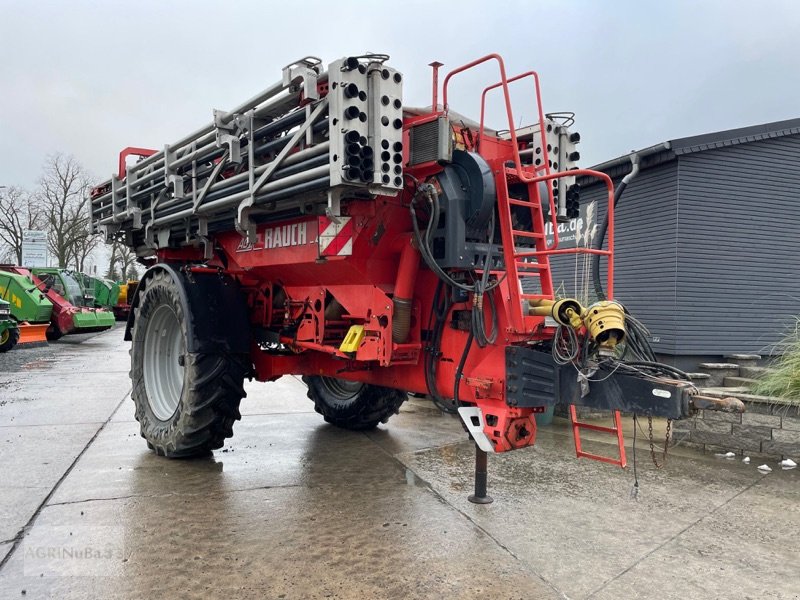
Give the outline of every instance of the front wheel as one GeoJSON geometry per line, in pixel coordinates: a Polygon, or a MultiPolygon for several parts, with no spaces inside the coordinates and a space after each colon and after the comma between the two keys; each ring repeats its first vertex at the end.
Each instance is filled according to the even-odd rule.
{"type": "Polygon", "coordinates": [[[302,379],[308,386],[308,398],[314,402],[315,410],[322,415],[327,422],[342,428],[352,430],[367,430],[375,428],[379,423],[386,423],[391,416],[398,413],[400,407],[407,397],[405,392],[384,387],[322,376],[307,376],[302,379]]]}
{"type": "Polygon", "coordinates": [[[46,331],[46,339],[49,341],[56,341],[63,337],[63,333],[55,324],[51,323],[48,327],[46,331]]]}
{"type": "Polygon", "coordinates": [[[0,333],[0,352],[6,352],[12,349],[17,343],[21,334],[17,327],[8,327],[0,333]]]}
{"type": "MultiPolygon", "coordinates": [[[[157,454],[169,457],[184,457],[202,455],[223,446],[225,439],[233,435],[233,423],[240,418],[239,405],[245,394],[243,383],[248,367],[245,358],[225,352],[186,352],[189,328],[196,326],[183,308],[179,286],[167,272],[159,272],[148,280],[136,312],[132,333],[131,364],[132,394],[142,435],[157,454]]],[[[196,335],[204,328],[197,328],[196,335]]]]}

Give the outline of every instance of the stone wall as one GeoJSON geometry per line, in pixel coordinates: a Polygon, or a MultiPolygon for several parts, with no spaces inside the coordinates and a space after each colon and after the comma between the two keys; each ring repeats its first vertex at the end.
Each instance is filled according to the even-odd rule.
{"type": "Polygon", "coordinates": [[[800,406],[766,402],[745,400],[746,412],[742,414],[732,414],[709,411],[700,411],[694,418],[673,422],[674,443],[702,449],[709,452],[732,452],[755,457],[784,458],[800,459],[800,406]]]}

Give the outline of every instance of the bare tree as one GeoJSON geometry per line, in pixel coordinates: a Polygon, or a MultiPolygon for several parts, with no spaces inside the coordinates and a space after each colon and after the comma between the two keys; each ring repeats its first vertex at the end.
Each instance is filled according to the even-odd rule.
{"type": "Polygon", "coordinates": [[[90,182],[89,176],[79,162],[74,157],[57,154],[48,158],[40,184],[38,195],[41,203],[45,222],[48,228],[48,242],[49,248],[58,265],[64,267],[72,266],[78,270],[83,270],[87,258],[99,243],[99,236],[91,232],[90,203],[88,193],[90,182]]]}
{"type": "Polygon", "coordinates": [[[137,256],[133,250],[120,241],[114,241],[111,245],[111,254],[109,264],[109,268],[106,276],[110,279],[118,280],[119,279],[124,279],[130,275],[130,273],[135,273],[134,280],[138,275],[136,268],[137,256]]]}
{"type": "Polygon", "coordinates": [[[82,272],[86,272],[86,263],[94,251],[100,244],[102,240],[102,236],[90,233],[91,223],[87,223],[87,235],[76,238],[74,246],[73,257],[73,264],[76,270],[82,272]]]}
{"type": "Polygon", "coordinates": [[[38,229],[43,225],[44,219],[43,211],[37,204],[32,196],[24,189],[17,187],[10,187],[0,194],[0,244],[6,247],[5,258],[15,260],[16,264],[22,264],[22,245],[24,230],[38,229]]]}
{"type": "Polygon", "coordinates": [[[122,277],[134,280],[139,278],[138,277],[137,257],[134,251],[128,246],[124,244],[120,244],[118,251],[120,263],[120,272],[122,277]]]}
{"type": "Polygon", "coordinates": [[[121,279],[120,275],[116,268],[117,258],[117,243],[113,243],[111,246],[111,253],[109,261],[109,266],[106,272],[105,277],[110,280],[117,281],[121,279]]]}

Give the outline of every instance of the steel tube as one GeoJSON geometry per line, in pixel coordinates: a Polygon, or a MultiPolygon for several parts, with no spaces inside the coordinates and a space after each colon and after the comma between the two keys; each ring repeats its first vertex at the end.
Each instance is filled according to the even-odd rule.
{"type": "MultiPolygon", "coordinates": [[[[260,192],[267,192],[282,188],[295,183],[299,183],[329,175],[330,171],[329,165],[324,165],[319,167],[298,173],[276,181],[270,181],[262,186],[260,192]]],[[[234,194],[198,207],[198,213],[204,213],[235,204],[249,196],[249,190],[234,194]]]]}
{"type": "MultiPolygon", "coordinates": [[[[184,166],[193,160],[204,162],[216,159],[222,155],[224,150],[216,146],[216,144],[209,144],[197,149],[188,155],[177,160],[174,163],[177,168],[184,166]]],[[[142,176],[133,185],[140,186],[150,182],[164,175],[164,168],[160,161],[153,165],[154,170],[142,176]]],[[[280,138],[265,143],[257,147],[254,153],[257,157],[269,151],[280,149],[288,140],[280,138]]],[[[327,118],[312,126],[312,131],[317,132],[323,131],[327,126],[320,126],[327,122],[327,118]]],[[[141,189],[131,196],[134,199],[139,198],[143,194],[150,191],[141,189]]],[[[94,200],[94,204],[100,202],[106,199],[111,194],[107,194],[94,200]]],[[[243,147],[246,147],[246,140],[242,140],[244,141],[243,147]]]]}
{"type": "MultiPolygon", "coordinates": [[[[328,165],[329,161],[329,156],[323,155],[308,160],[302,163],[278,170],[273,176],[271,181],[278,181],[298,173],[324,165],[328,165]]],[[[248,189],[249,181],[242,181],[232,185],[222,186],[216,189],[213,185],[205,198],[209,201],[221,198],[228,194],[232,194],[244,190],[248,189]]]]}
{"type": "MultiPolygon", "coordinates": [[[[309,158],[306,154],[307,160],[298,163],[296,158],[287,168],[276,171],[275,179],[265,184],[261,189],[268,192],[272,190],[280,189],[298,182],[318,177],[329,172],[328,157],[324,155],[309,158]],[[317,168],[307,168],[313,164],[318,164],[317,168]]],[[[227,201],[234,203],[249,196],[248,181],[234,186],[243,190],[234,195],[227,195],[230,191],[228,186],[224,188],[212,186],[206,199],[216,200],[215,205],[227,201]],[[211,190],[215,190],[215,195],[211,199],[211,190]]],[[[186,216],[192,213],[192,198],[188,195],[180,199],[172,199],[160,205],[156,210],[160,211],[169,208],[176,211],[158,218],[155,222],[161,222],[162,218],[169,217],[179,214],[186,216]]],[[[98,225],[105,225],[113,223],[113,217],[109,216],[99,220],[98,225]]],[[[247,172],[236,177],[246,178],[247,172]]],[[[264,171],[268,165],[263,165],[259,170],[264,171]]],[[[145,207],[143,211],[148,212],[150,207],[145,207]]],[[[107,210],[107,206],[99,210],[107,210]]],[[[200,207],[207,206],[203,203],[200,207]]]]}
{"type": "MultiPolygon", "coordinates": [[[[258,157],[269,152],[275,151],[280,149],[287,144],[289,140],[288,135],[280,138],[267,142],[255,148],[254,155],[258,157]]],[[[213,150],[209,154],[196,158],[200,162],[207,162],[216,159],[223,155],[224,149],[215,146],[213,150]]],[[[327,129],[328,120],[324,119],[312,126],[312,131],[318,133],[327,129]]],[[[134,199],[140,198],[149,190],[140,190],[131,197],[134,199]]],[[[155,177],[148,176],[145,182],[155,177]]],[[[242,147],[246,147],[245,143],[242,147]]]]}
{"type": "MultiPolygon", "coordinates": [[[[330,142],[326,141],[309,148],[297,152],[286,157],[283,162],[283,166],[289,166],[301,163],[312,157],[327,153],[330,148],[330,142]]],[[[248,179],[249,172],[245,172],[213,184],[208,193],[215,192],[235,183],[248,179]]],[[[143,199],[163,188],[163,185],[156,185],[139,191],[132,195],[133,200],[143,199]]],[[[110,193],[93,200],[91,204],[95,205],[108,200],[111,196],[110,193]]],[[[256,167],[255,171],[255,175],[262,173],[272,164],[272,162],[256,167]]],[[[103,211],[111,208],[111,204],[101,207],[93,208],[93,214],[96,215],[103,211]]],[[[120,206],[124,201],[116,203],[120,206]]],[[[210,173],[211,168],[207,169],[210,173]]],[[[101,221],[101,224],[107,224],[101,221]]]]}
{"type": "MultiPolygon", "coordinates": [[[[282,83],[277,83],[226,113],[221,118],[222,122],[226,124],[230,122],[236,114],[257,107],[254,114],[258,115],[274,109],[292,99],[299,98],[299,93],[287,93],[275,99],[267,105],[259,107],[257,106],[286,89],[282,83]],[[251,102],[255,100],[259,100],[255,105],[251,102]]],[[[214,134],[216,124],[210,123],[185,136],[176,142],[170,145],[170,149],[177,150],[201,137],[214,134]]],[[[142,168],[153,165],[157,162],[163,162],[163,150],[137,163],[137,168],[142,168]]]]}
{"type": "MultiPolygon", "coordinates": [[[[215,184],[210,187],[205,199],[206,202],[220,199],[236,192],[240,192],[249,189],[249,181],[246,181],[248,173],[243,173],[236,177],[240,180],[234,185],[220,186],[221,183],[232,181],[233,178],[215,184]]],[[[304,172],[321,165],[327,165],[330,158],[326,155],[321,155],[276,171],[272,181],[279,181],[285,179],[294,174],[304,172]]],[[[187,196],[179,199],[172,199],[158,206],[159,211],[168,208],[191,206],[193,202],[192,198],[187,196]]],[[[259,170],[263,171],[269,165],[265,165],[259,170]]]]}
{"type": "MultiPolygon", "coordinates": [[[[303,182],[281,189],[276,190],[260,195],[256,197],[256,204],[260,204],[285,198],[312,191],[326,189],[330,184],[330,180],[329,176],[325,176],[309,181],[303,182]]],[[[153,226],[159,226],[188,217],[192,216],[191,210],[187,211],[185,210],[170,216],[157,219],[153,222],[153,226]]]]}

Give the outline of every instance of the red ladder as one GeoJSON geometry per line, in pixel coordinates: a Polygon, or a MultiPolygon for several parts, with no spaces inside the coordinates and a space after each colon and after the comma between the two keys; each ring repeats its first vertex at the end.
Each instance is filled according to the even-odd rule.
{"type": "Polygon", "coordinates": [[[578,458],[587,458],[620,466],[621,468],[625,468],[627,463],[621,421],[620,411],[613,411],[614,427],[609,427],[581,422],[577,420],[576,406],[570,404],[569,408],[575,446],[576,450],[576,454],[578,458]],[[599,455],[583,451],[580,436],[580,428],[607,433],[616,435],[619,453],[619,459],[599,455]]]}
{"type": "MultiPolygon", "coordinates": [[[[448,84],[453,76],[488,61],[496,61],[500,72],[500,81],[484,89],[481,99],[481,112],[478,145],[480,154],[488,159],[490,153],[484,152],[484,145],[492,137],[486,135],[484,125],[486,95],[490,91],[501,87],[508,121],[508,128],[513,160],[508,161],[508,156],[494,157],[493,166],[495,170],[498,209],[505,267],[510,299],[509,321],[510,329],[517,333],[530,333],[526,323],[527,312],[523,308],[523,300],[550,299],[554,298],[549,256],[564,254],[599,254],[607,257],[607,298],[613,298],[614,190],[612,180],[604,173],[590,170],[578,169],[562,172],[551,172],[548,160],[545,133],[545,117],[542,104],[538,75],[533,70],[508,79],[503,59],[498,54],[490,54],[451,71],[443,82],[443,115],[448,112],[448,84]],[[568,176],[586,176],[601,180],[607,188],[607,213],[608,217],[607,250],[588,248],[558,249],[559,243],[555,202],[550,185],[552,180],[568,176]],[[526,78],[533,79],[536,101],[536,109],[544,161],[538,166],[522,164],[509,91],[509,84],[526,78]],[[531,213],[531,230],[514,229],[511,206],[526,207],[531,213]],[[542,200],[548,201],[553,229],[553,242],[548,246],[545,236],[545,222],[542,206],[542,200]],[[541,294],[525,293],[517,283],[522,278],[539,278],[541,294]],[[509,182],[526,184],[528,189],[527,199],[509,198],[509,182]],[[535,240],[534,249],[516,247],[518,238],[535,240]],[[546,182],[548,198],[541,198],[538,182],[546,182]]],[[[619,411],[614,412],[615,427],[607,427],[577,422],[575,407],[571,405],[570,411],[577,456],[625,466],[626,460],[619,411]],[[616,434],[620,458],[616,459],[585,452],[581,449],[580,428],[616,434]]],[[[432,111],[437,109],[434,99],[432,111]]]]}
{"type": "MultiPolygon", "coordinates": [[[[516,179],[516,170],[506,168],[505,177],[500,177],[497,183],[498,202],[501,236],[503,243],[505,270],[509,281],[520,281],[526,278],[538,278],[540,286],[540,293],[526,293],[518,289],[510,289],[514,304],[521,308],[523,299],[553,299],[553,289],[549,256],[545,253],[548,248],[545,237],[545,223],[536,183],[528,184],[528,200],[509,198],[508,186],[509,180],[516,179]],[[513,224],[512,207],[521,207],[530,212],[531,229],[515,229],[513,224]],[[518,247],[521,240],[533,240],[533,247],[518,247]]],[[[524,323],[520,309],[519,316],[515,319],[517,311],[511,311],[512,324],[524,332],[524,323]]]]}

